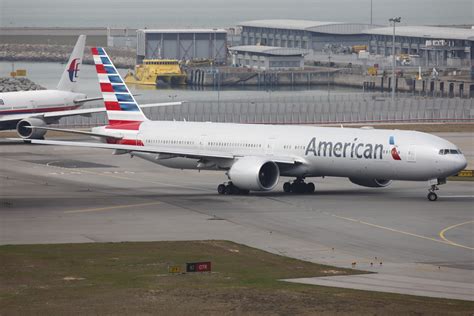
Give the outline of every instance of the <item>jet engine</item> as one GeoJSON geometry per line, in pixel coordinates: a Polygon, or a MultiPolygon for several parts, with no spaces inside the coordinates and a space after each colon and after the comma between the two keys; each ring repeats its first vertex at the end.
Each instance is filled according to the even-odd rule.
{"type": "Polygon", "coordinates": [[[26,139],[42,139],[44,135],[45,135],[47,131],[42,129],[39,129],[29,128],[37,126],[40,127],[45,127],[47,123],[43,120],[38,118],[27,118],[18,122],[17,126],[16,127],[17,133],[21,138],[26,139]]]}
{"type": "Polygon", "coordinates": [[[236,187],[243,190],[262,191],[270,191],[276,186],[279,180],[280,173],[278,165],[274,162],[262,157],[255,157],[249,156],[241,158],[234,163],[228,172],[228,177],[236,187]]]}
{"type": "Polygon", "coordinates": [[[378,179],[358,178],[349,178],[350,181],[355,184],[366,187],[376,188],[381,187],[385,187],[389,186],[392,182],[392,180],[378,179]]]}

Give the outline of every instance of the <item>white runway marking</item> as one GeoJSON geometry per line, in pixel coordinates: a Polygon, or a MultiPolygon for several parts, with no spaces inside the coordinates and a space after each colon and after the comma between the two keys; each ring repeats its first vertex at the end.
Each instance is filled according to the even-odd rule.
{"type": "Polygon", "coordinates": [[[474,195],[453,195],[451,196],[440,196],[440,198],[474,198],[474,195]]]}

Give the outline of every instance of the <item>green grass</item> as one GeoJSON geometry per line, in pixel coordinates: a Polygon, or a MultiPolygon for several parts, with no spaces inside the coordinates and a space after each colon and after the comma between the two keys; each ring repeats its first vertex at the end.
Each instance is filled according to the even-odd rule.
{"type": "Polygon", "coordinates": [[[353,274],[359,271],[315,264],[272,254],[252,248],[226,241],[192,241],[184,242],[97,243],[87,244],[29,245],[0,246],[0,315],[23,314],[149,314],[183,315],[209,314],[213,315],[232,314],[259,314],[264,315],[287,314],[312,314],[320,312],[370,314],[408,314],[415,313],[438,314],[467,314],[474,310],[474,303],[454,300],[448,300],[286,283],[277,280],[284,278],[353,274]],[[194,261],[212,261],[213,273],[203,273],[171,275],[167,273],[168,265],[183,265],[194,261]],[[74,280],[66,280],[69,276],[74,280]]]}

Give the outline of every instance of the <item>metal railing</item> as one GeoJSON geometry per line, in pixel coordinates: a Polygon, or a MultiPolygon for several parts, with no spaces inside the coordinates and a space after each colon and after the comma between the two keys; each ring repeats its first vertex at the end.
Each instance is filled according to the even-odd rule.
{"type": "MultiPolygon", "coordinates": [[[[329,97],[325,96],[307,97],[303,96],[291,97],[273,97],[251,100],[198,101],[194,102],[187,102],[178,106],[161,107],[144,109],[145,114],[152,120],[177,120],[268,124],[328,124],[351,123],[381,123],[404,122],[474,122],[474,99],[453,98],[449,99],[433,98],[399,97],[394,104],[384,95],[350,94],[342,94],[329,97]]],[[[70,117],[61,119],[59,126],[66,127],[88,127],[108,124],[104,113],[89,117],[70,117]]]]}

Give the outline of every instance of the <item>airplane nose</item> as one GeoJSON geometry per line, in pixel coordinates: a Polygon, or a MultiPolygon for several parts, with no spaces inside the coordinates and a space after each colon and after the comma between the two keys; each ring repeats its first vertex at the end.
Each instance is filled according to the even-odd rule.
{"type": "Polygon", "coordinates": [[[459,163],[458,162],[459,171],[464,170],[467,166],[467,161],[464,155],[461,155],[459,163]]]}

